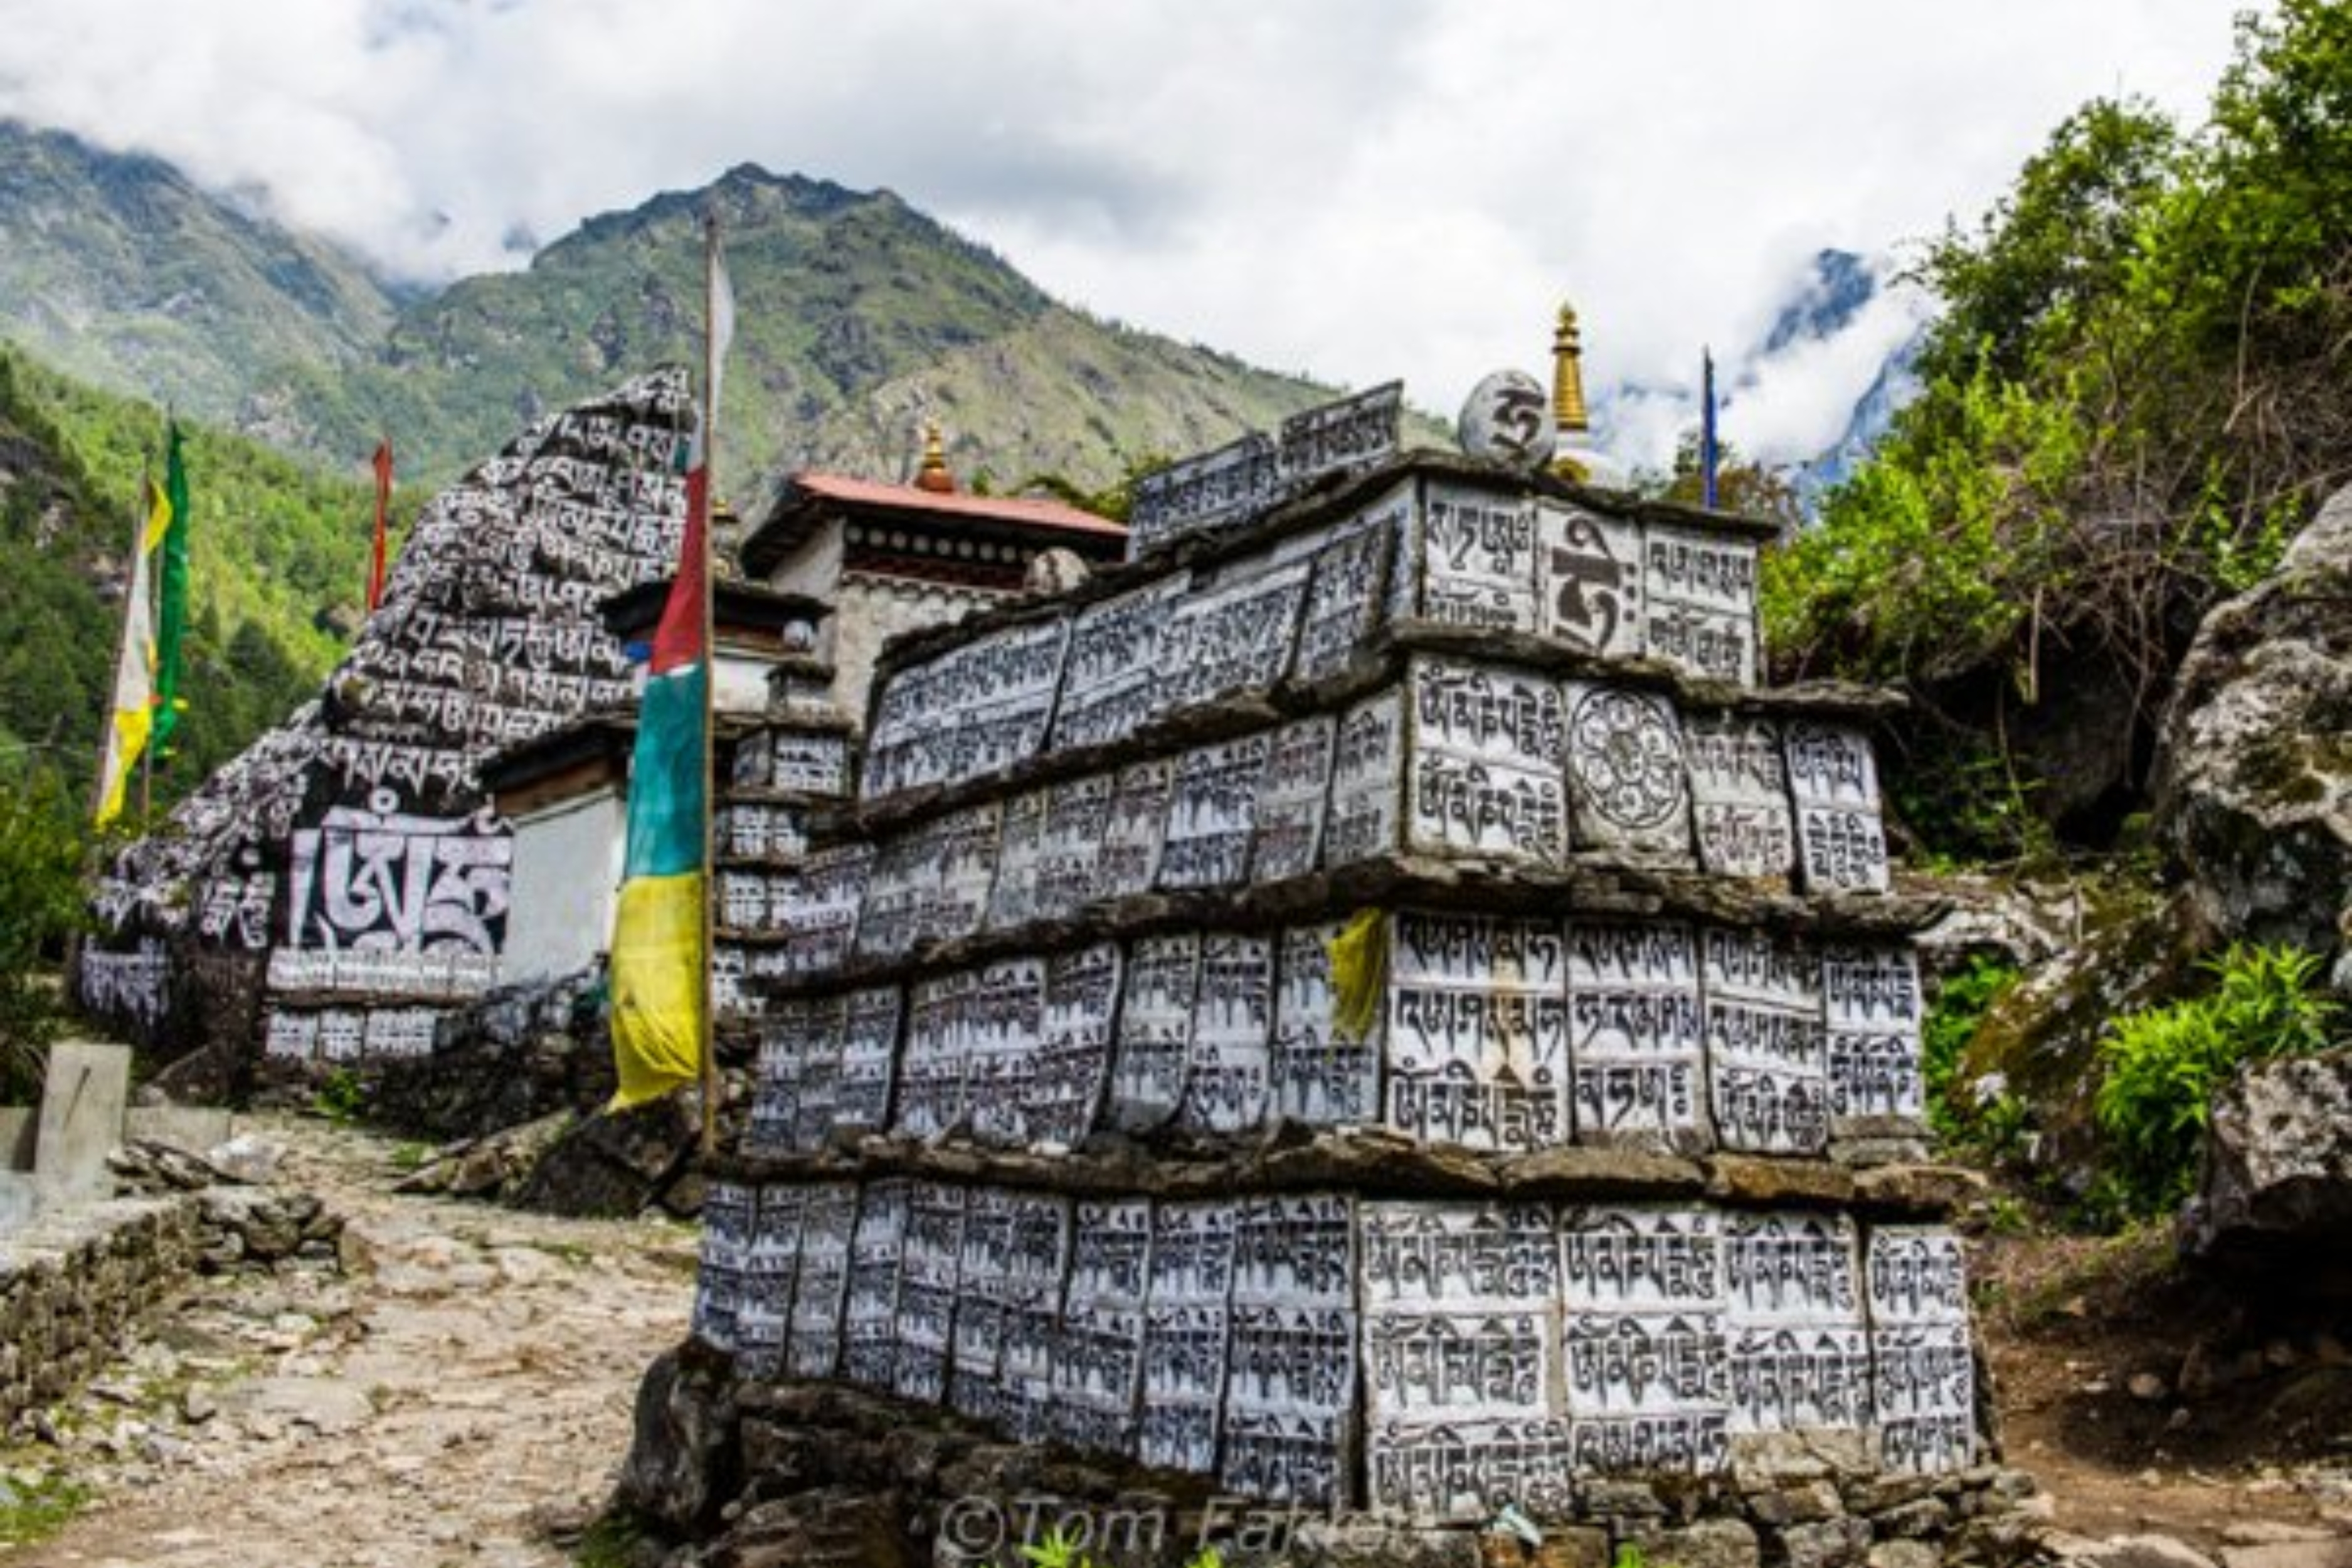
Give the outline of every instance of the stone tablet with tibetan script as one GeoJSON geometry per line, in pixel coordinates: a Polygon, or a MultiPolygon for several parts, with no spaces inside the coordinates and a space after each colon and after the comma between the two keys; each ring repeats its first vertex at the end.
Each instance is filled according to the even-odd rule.
{"type": "Polygon", "coordinates": [[[1357,704],[1340,719],[1336,733],[1329,797],[1321,856],[1323,866],[1334,869],[1395,851],[1402,838],[1405,705],[1402,692],[1391,690],[1357,704]]]}
{"type": "Polygon", "coordinates": [[[1159,887],[1170,890],[1234,886],[1244,880],[1258,804],[1272,745],[1270,732],[1263,731],[1185,752],[1177,771],[1159,870],[1159,887]]]}
{"type": "Polygon", "coordinates": [[[1707,531],[1654,521],[1644,526],[1643,552],[1645,650],[1650,656],[1704,678],[1749,688],[1757,683],[1758,645],[1755,616],[1758,545],[1754,541],[1724,536],[1707,531]]]}
{"type": "Polygon", "coordinates": [[[1876,1414],[1886,1467],[1893,1469],[1931,1474],[1967,1467],[1974,1458],[1975,1363],[1970,1344],[1964,1266],[1958,1238],[1941,1226],[1875,1226],[1867,1237],[1865,1271],[1872,1330],[1876,1414]]]}
{"type": "Polygon", "coordinates": [[[1176,758],[1160,757],[1134,763],[1118,772],[1092,895],[1097,899],[1125,898],[1148,893],[1158,879],[1168,811],[1174,786],[1176,758]]]}
{"type": "Polygon", "coordinates": [[[1373,1504],[1428,1521],[1488,1519],[1503,1502],[1527,1456],[1498,1470],[1471,1437],[1512,1433],[1519,1445],[1546,1436],[1564,1469],[1567,1435],[1558,1399],[1558,1247],[1551,1215],[1542,1206],[1392,1203],[1362,1205],[1360,1225],[1363,1266],[1363,1375],[1373,1504]],[[1455,1480],[1436,1489],[1421,1479],[1438,1455],[1455,1480]]]}
{"type": "Polygon", "coordinates": [[[999,1382],[1006,1426],[1023,1442],[1041,1444],[1051,1439],[1056,1428],[1055,1364],[1059,1346],[1064,1283],[1070,1258],[1071,1200],[1056,1195],[1017,1192],[1012,1198],[1005,1279],[1006,1288],[999,1382]]]}
{"type": "Polygon", "coordinates": [[[843,1319],[850,1257],[858,1210],[859,1188],[854,1182],[821,1183],[803,1189],[804,1195],[794,1291],[784,1370],[797,1378],[824,1378],[833,1375],[840,1360],[843,1319]]]}
{"type": "Polygon", "coordinates": [[[1008,1413],[1003,1394],[1002,1374],[1006,1309],[1012,1291],[1010,1278],[1016,1194],[1005,1189],[982,1186],[970,1189],[965,1202],[948,1383],[948,1403],[970,1418],[1004,1424],[1008,1413]]]}
{"type": "Polygon", "coordinates": [[[964,969],[917,982],[908,990],[905,1049],[900,1064],[893,1129],[904,1136],[919,1139],[936,1138],[965,1118],[966,1085],[973,1043],[971,1007],[981,982],[978,972],[964,969]]]}
{"type": "Polygon", "coordinates": [[[1185,596],[1173,608],[1159,642],[1156,680],[1166,711],[1208,703],[1231,696],[1270,688],[1287,673],[1312,567],[1305,561],[1272,567],[1255,561],[1223,576],[1196,576],[1185,596]]]}
{"type": "Polygon", "coordinates": [[[1380,1086],[1384,1020],[1378,1016],[1361,1038],[1339,1034],[1332,1017],[1330,942],[1343,930],[1342,922],[1289,928],[1283,932],[1277,961],[1277,989],[1271,1072],[1274,1113],[1306,1125],[1360,1125],[1378,1121],[1381,1112],[1380,1086]]]}
{"type": "Polygon", "coordinates": [[[1728,1387],[1719,1216],[1706,1208],[1625,1205],[1563,1209],[1560,1217],[1565,1377],[1572,1457],[1579,1468],[1611,1473],[1629,1470],[1705,1471],[1720,1465],[1727,1446],[1728,1387]]]}
{"type": "Polygon", "coordinates": [[[964,1103],[972,1137],[981,1142],[1006,1147],[1030,1141],[1029,1111],[1038,1096],[1042,1052],[1046,960],[1021,956],[989,964],[979,972],[973,990],[964,997],[962,1023],[968,1043],[964,1103]]]}
{"type": "Polygon", "coordinates": [[[1237,1132],[1263,1123],[1268,1104],[1274,983],[1272,941],[1265,937],[1212,932],[1202,937],[1189,1059],[1178,1123],[1202,1131],[1237,1132]]]}
{"type": "Polygon", "coordinates": [[[1417,528],[1408,537],[1407,569],[1412,574],[1404,613],[1440,625],[1532,633],[1538,629],[1536,598],[1537,505],[1532,498],[1432,479],[1423,484],[1417,528]]]}
{"type": "Polygon", "coordinates": [[[1066,1151],[1081,1143],[1093,1129],[1104,1099],[1110,1068],[1113,1026],[1121,984],[1121,949],[1115,943],[1107,942],[1056,954],[1047,961],[1044,1011],[1044,1037],[1024,1126],[1029,1142],[1045,1149],[1066,1151]]]}
{"type": "Polygon", "coordinates": [[[845,1377],[870,1387],[889,1390],[897,1382],[898,1339],[897,1325],[903,1263],[913,1184],[898,1178],[869,1182],[863,1191],[853,1243],[845,1315],[843,1368],[845,1377]]]}
{"type": "Polygon", "coordinates": [[[1036,875],[1034,917],[1041,920],[1065,920],[1073,916],[1093,899],[1116,789],[1116,775],[1101,773],[1069,781],[1050,789],[1036,875]]]}
{"type": "Polygon", "coordinates": [[[1790,724],[1784,736],[1789,776],[1806,889],[1818,892],[1885,891],[1890,884],[1890,874],[1881,815],[1881,800],[1872,748],[1866,733],[1851,727],[1799,720],[1790,724]]]}
{"type": "Polygon", "coordinates": [[[1416,658],[1409,677],[1411,746],[1407,773],[1407,846],[1417,854],[1488,858],[1553,867],[1564,863],[1568,844],[1568,816],[1561,776],[1565,727],[1561,692],[1551,681],[1496,667],[1416,658]]]}
{"type": "Polygon", "coordinates": [[[1145,1131],[1173,1121],[1182,1104],[1190,1063],[1200,975],[1201,937],[1196,931],[1141,938],[1128,945],[1107,1118],[1110,1125],[1124,1131],[1145,1131]]]}
{"type": "Polygon", "coordinates": [[[1829,1138],[1829,1091],[1818,952],[1795,939],[1756,928],[1707,927],[1702,931],[1704,1005],[1711,1096],[1717,1140],[1726,1148],[1754,1152],[1818,1154],[1829,1138]]]}
{"type": "Polygon", "coordinates": [[[1822,962],[1832,1132],[1871,1130],[1870,1123],[1889,1121],[1916,1126],[1924,1112],[1921,1047],[1924,1011],[1916,956],[1909,947],[1837,944],[1824,948],[1822,962]]]}
{"type": "Polygon", "coordinates": [[[1221,530],[1273,503],[1280,492],[1280,456],[1272,437],[1255,431],[1213,451],[1188,458],[1138,479],[1130,512],[1128,558],[1131,561],[1180,537],[1221,530]]]}
{"type": "Polygon", "coordinates": [[[1075,1294],[1066,1303],[1058,1336],[1058,1352],[1052,1364],[1053,1436],[1077,1447],[1134,1458],[1138,1448],[1138,1407],[1146,1343],[1145,1306],[1075,1294]]]}
{"type": "Polygon", "coordinates": [[[1684,1150],[1702,1149],[1713,1142],[1705,1102],[1704,1025],[1696,938],[1692,928],[1678,922],[1571,921],[1567,934],[1572,1072],[1571,1100],[1577,1142],[1684,1150]]]}
{"type": "Polygon", "coordinates": [[[1712,875],[1788,879],[1796,858],[1796,842],[1780,731],[1768,721],[1723,711],[1682,714],[1685,753],[1692,798],[1693,823],[1700,868],[1712,875]]]}
{"type": "Polygon", "coordinates": [[[1353,1305],[1355,1205],[1344,1196],[1321,1194],[1254,1199],[1241,1204],[1235,1224],[1228,1357],[1219,1472],[1222,1484],[1245,1495],[1323,1506],[1343,1500],[1355,1427],[1357,1315],[1353,1305]]]}
{"type": "Polygon", "coordinates": [[[897,1352],[893,1389],[900,1397],[935,1404],[945,1401],[961,1279],[961,1262],[967,1203],[965,1189],[945,1184],[917,1182],[908,1188],[896,1327],[897,1352]]]}
{"type": "Polygon", "coordinates": [[[736,1323],[736,1354],[745,1376],[772,1379],[782,1371],[793,1306],[803,1219],[804,1194],[802,1189],[778,1184],[759,1188],[751,1231],[744,1254],[736,1323]]]}
{"type": "Polygon", "coordinates": [[[1235,1209],[1229,1202],[1160,1203],[1154,1206],[1140,1414],[1136,1454],[1142,1462],[1204,1474],[1215,1471],[1219,1422],[1226,1375],[1235,1209]]]}
{"type": "Polygon", "coordinates": [[[737,1327],[751,1233],[756,1219],[757,1188],[736,1181],[712,1181],[704,1204],[696,1294],[690,1319],[692,1336],[715,1349],[732,1352],[736,1344],[737,1327]]]}
{"type": "Polygon", "coordinates": [[[1081,609],[1074,622],[1062,686],[1052,730],[1053,750],[1059,752],[1125,740],[1167,707],[1158,675],[1160,640],[1171,615],[1188,592],[1190,577],[1180,572],[1140,589],[1081,609]]]}
{"type": "Polygon", "coordinates": [[[1286,725],[1272,733],[1253,830],[1250,880],[1261,884],[1312,873],[1318,863],[1335,735],[1335,720],[1318,715],[1286,725]]]}
{"type": "Polygon", "coordinates": [[[1730,1355],[1731,1428],[1736,1433],[1823,1428],[1863,1429],[1872,1423],[1870,1350],[1861,1288],[1857,1240],[1853,1222],[1846,1215],[1790,1211],[1727,1214],[1723,1237],[1730,1355]]]}
{"type": "Polygon", "coordinates": [[[1048,792],[1042,790],[1009,796],[1002,805],[996,876],[991,889],[986,925],[992,931],[1013,929],[1030,922],[1037,914],[1037,886],[1044,853],[1044,839],[1048,806],[1048,792]]]}
{"type": "Polygon", "coordinates": [[[881,986],[850,993],[845,999],[838,1078],[834,1100],[833,1126],[856,1131],[882,1131],[887,1127],[904,1004],[903,993],[897,986],[881,986]]]}
{"type": "Polygon", "coordinates": [[[1633,658],[1643,652],[1641,525],[1549,499],[1538,502],[1537,549],[1540,633],[1549,639],[1598,658],[1633,658]]]}
{"type": "Polygon", "coordinates": [[[1401,912],[1391,921],[1386,1033],[1388,1058],[1385,1119],[1389,1125],[1421,1140],[1486,1150],[1524,1152],[1568,1142],[1567,1099],[1570,1054],[1565,957],[1559,929],[1554,922],[1475,916],[1401,912]]]}
{"type": "Polygon", "coordinates": [[[837,998],[789,1001],[779,1005],[760,1026],[752,1104],[742,1143],[747,1154],[774,1154],[795,1149],[803,1082],[811,1062],[829,1055],[837,1058],[842,1047],[843,1006],[837,998]]]}
{"type": "Polygon", "coordinates": [[[814,851],[807,857],[792,885],[793,900],[780,921],[785,933],[786,973],[809,974],[835,968],[848,958],[872,868],[874,851],[870,844],[854,842],[814,851]]]}
{"type": "Polygon", "coordinates": [[[1341,674],[1377,625],[1387,596],[1387,577],[1397,540],[1412,515],[1411,489],[1402,488],[1318,540],[1311,558],[1311,574],[1290,671],[1294,682],[1312,682],[1341,674]]]}

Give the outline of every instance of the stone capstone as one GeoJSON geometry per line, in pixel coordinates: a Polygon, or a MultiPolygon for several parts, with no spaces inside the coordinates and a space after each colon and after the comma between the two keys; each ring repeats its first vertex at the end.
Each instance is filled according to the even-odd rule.
{"type": "Polygon", "coordinates": [[[2209,614],[2182,665],[2160,736],[2156,779],[2156,821],[2164,843],[2187,877],[2200,912],[2222,939],[2291,943],[2323,953],[2342,949],[2348,886],[2352,888],[2352,488],[2332,496],[2265,581],[2209,614]]]}
{"type": "MultiPolygon", "coordinates": [[[[2181,1215],[2180,1236],[2185,1252],[2226,1267],[2267,1263],[2294,1268],[2305,1279],[2319,1261],[2343,1256],[2344,1242],[2352,1236],[2352,1052],[2255,1063],[2214,1096],[2200,1190],[2181,1215]]],[[[2336,1284],[2352,1278],[2340,1268],[2336,1284]]]]}

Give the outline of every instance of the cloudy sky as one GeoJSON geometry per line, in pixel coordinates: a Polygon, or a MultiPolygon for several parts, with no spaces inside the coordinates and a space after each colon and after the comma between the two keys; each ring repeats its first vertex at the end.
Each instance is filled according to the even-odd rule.
{"type": "Polygon", "coordinates": [[[1701,343],[1713,344],[1730,398],[1727,432],[1748,451],[1784,461],[1820,450],[1924,305],[1888,295],[1838,340],[1761,353],[1762,341],[1824,247],[1895,261],[1953,214],[1973,222],[2062,116],[2090,96],[2138,93],[2193,121],[2229,53],[2234,0],[0,0],[0,112],[171,158],[205,184],[242,190],[415,279],[515,265],[588,216],[706,182],[737,162],[894,191],[994,247],[1057,295],[1104,315],[1349,386],[1402,376],[1414,403],[1448,415],[1487,369],[1544,369],[1551,312],[1566,295],[1583,313],[1591,377],[1616,422],[1607,442],[1627,461],[1658,461],[1690,413],[1701,343]]]}

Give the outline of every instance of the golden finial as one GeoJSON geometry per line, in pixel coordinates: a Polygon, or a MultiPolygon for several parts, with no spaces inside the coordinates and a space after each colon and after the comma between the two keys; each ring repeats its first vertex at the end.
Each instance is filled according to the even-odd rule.
{"type": "Polygon", "coordinates": [[[940,429],[936,421],[926,422],[924,453],[915,482],[916,488],[934,493],[953,493],[957,488],[952,475],[947,465],[940,429]]]}
{"type": "Polygon", "coordinates": [[[1559,311],[1553,346],[1555,364],[1553,407],[1556,427],[1564,432],[1586,432],[1590,427],[1580,374],[1580,336],[1577,315],[1572,306],[1563,301],[1559,311]]]}
{"type": "Polygon", "coordinates": [[[1549,468],[1553,475],[1575,482],[1589,482],[1593,476],[1590,464],[1578,455],[1586,446],[1580,438],[1590,431],[1590,421],[1582,386],[1580,364],[1580,334],[1576,311],[1565,300],[1559,309],[1553,345],[1555,366],[1552,409],[1559,438],[1557,454],[1549,468]]]}

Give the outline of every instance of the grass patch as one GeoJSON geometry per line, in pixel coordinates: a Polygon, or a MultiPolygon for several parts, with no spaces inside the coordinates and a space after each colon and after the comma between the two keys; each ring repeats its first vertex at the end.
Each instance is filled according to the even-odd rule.
{"type": "Polygon", "coordinates": [[[571,1561],[577,1568],[638,1568],[646,1538],[639,1522],[626,1512],[616,1510],[600,1516],[590,1524],[572,1549],[571,1561]]]}
{"type": "Polygon", "coordinates": [[[29,1479],[18,1473],[0,1476],[0,1546],[14,1547],[37,1543],[57,1535],[90,1500],[94,1493],[89,1488],[63,1475],[52,1473],[29,1479]]]}

